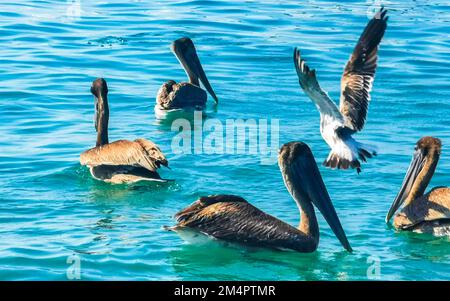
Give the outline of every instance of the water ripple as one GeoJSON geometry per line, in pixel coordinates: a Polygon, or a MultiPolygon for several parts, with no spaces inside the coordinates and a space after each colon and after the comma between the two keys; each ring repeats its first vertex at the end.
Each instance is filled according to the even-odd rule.
{"type": "Polygon", "coordinates": [[[389,2],[389,26],[382,44],[368,123],[358,139],[376,144],[380,155],[365,165],[362,175],[320,169],[355,253],[345,253],[320,215],[321,239],[319,250],[314,255],[241,249],[219,245],[203,246],[185,245],[177,235],[162,230],[162,226],[173,224],[173,214],[203,194],[230,193],[241,195],[260,208],[292,224],[298,224],[298,211],[284,187],[277,165],[261,166],[256,155],[204,155],[174,156],[169,149],[174,134],[168,125],[155,122],[152,110],[157,90],[163,81],[184,79],[186,75],[169,49],[170,42],[182,36],[190,36],[195,42],[206,72],[221,101],[217,112],[208,112],[209,118],[278,118],[281,124],[280,143],[301,139],[311,146],[318,161],[326,157],[329,151],[319,135],[317,113],[314,106],[300,90],[291,57],[293,47],[297,45],[317,72],[321,84],[337,101],[342,68],[367,20],[368,4],[364,2],[338,3],[331,1],[232,1],[104,1],[97,3],[81,0],[79,12],[65,1],[48,0],[35,2],[23,1],[0,4],[0,82],[0,184],[0,235],[0,279],[29,280],[66,280],[67,257],[75,255],[81,259],[81,279],[195,280],[362,280],[366,279],[371,255],[381,260],[381,279],[398,280],[450,279],[449,240],[396,232],[384,224],[384,216],[401,183],[410,159],[413,145],[421,135],[437,135],[443,140],[444,150],[432,186],[444,185],[450,166],[449,132],[450,6],[442,0],[389,2]],[[108,79],[111,111],[110,140],[144,137],[154,140],[171,159],[172,171],[163,171],[165,177],[176,179],[172,184],[110,185],[93,180],[87,170],[78,164],[79,154],[94,144],[93,101],[89,91],[91,80],[100,76],[108,79]]]}

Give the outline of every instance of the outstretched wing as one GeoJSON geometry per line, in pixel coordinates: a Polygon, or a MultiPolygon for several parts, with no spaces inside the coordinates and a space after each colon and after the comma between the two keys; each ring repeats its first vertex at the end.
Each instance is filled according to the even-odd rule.
{"type": "Polygon", "coordinates": [[[261,247],[297,249],[302,247],[302,240],[307,238],[299,230],[263,212],[250,204],[241,197],[230,195],[214,195],[206,197],[202,197],[191,205],[175,215],[178,223],[172,230],[181,231],[185,228],[195,230],[221,240],[261,247]]]}
{"type": "Polygon", "coordinates": [[[135,141],[119,140],[112,143],[90,149],[84,152],[80,156],[80,163],[83,165],[87,165],[91,167],[102,165],[115,165],[138,166],[151,171],[156,171],[161,165],[168,166],[168,162],[161,150],[153,143],[144,139],[136,139],[135,141]]]}
{"type": "Polygon", "coordinates": [[[294,52],[294,63],[297,73],[299,80],[300,85],[303,90],[316,105],[318,108],[321,114],[329,115],[337,119],[342,120],[342,116],[337,107],[335,103],[331,100],[326,92],[322,90],[316,78],[316,73],[314,69],[312,70],[308,67],[305,61],[301,58],[299,49],[295,47],[294,52]]]}
{"type": "Polygon", "coordinates": [[[345,126],[355,131],[359,131],[363,128],[367,115],[368,107],[377,64],[378,52],[378,47],[386,29],[388,17],[386,16],[387,10],[382,9],[370,20],[356,45],[350,58],[345,67],[341,82],[340,111],[345,119],[345,126]]]}

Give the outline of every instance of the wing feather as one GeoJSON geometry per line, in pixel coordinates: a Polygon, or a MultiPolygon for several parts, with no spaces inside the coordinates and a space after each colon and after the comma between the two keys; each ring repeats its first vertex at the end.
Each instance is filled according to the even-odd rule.
{"type": "Polygon", "coordinates": [[[306,239],[305,235],[297,229],[267,214],[250,204],[240,197],[229,195],[214,195],[201,198],[188,207],[181,211],[175,216],[178,222],[174,229],[179,229],[185,227],[195,230],[216,238],[230,242],[240,243],[262,247],[299,249],[303,246],[302,241],[306,239]]]}
{"type": "Polygon", "coordinates": [[[403,218],[401,220],[403,229],[404,228],[412,227],[422,222],[428,222],[446,219],[450,220],[450,188],[439,187],[434,189],[428,193],[412,202],[403,208],[400,213],[403,218]]]}
{"type": "Polygon", "coordinates": [[[316,75],[316,71],[309,68],[305,61],[301,58],[299,49],[295,47],[294,52],[294,63],[297,73],[299,80],[300,85],[303,90],[308,96],[317,106],[321,114],[329,115],[339,120],[344,120],[336,105],[330,98],[326,92],[322,90],[317,80],[316,75]]]}
{"type": "Polygon", "coordinates": [[[84,152],[80,156],[80,163],[83,165],[87,165],[91,167],[102,165],[120,165],[139,166],[151,171],[155,171],[162,165],[167,166],[168,164],[167,160],[161,151],[153,142],[143,139],[137,139],[134,141],[120,140],[101,146],[90,149],[84,152]]]}
{"type": "Polygon", "coordinates": [[[377,65],[378,51],[379,44],[386,30],[388,17],[386,15],[387,11],[383,7],[368,23],[345,67],[341,81],[340,111],[344,117],[346,126],[355,131],[359,131],[363,128],[367,115],[369,102],[377,65]]]}

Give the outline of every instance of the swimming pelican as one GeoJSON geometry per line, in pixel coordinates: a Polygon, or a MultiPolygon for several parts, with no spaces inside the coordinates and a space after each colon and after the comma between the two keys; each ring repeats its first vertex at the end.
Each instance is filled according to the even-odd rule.
{"type": "Polygon", "coordinates": [[[191,39],[186,37],[184,37],[174,41],[171,46],[171,49],[183,67],[189,79],[189,82],[181,82],[177,83],[171,79],[162,85],[157,94],[155,111],[174,110],[179,109],[192,108],[201,110],[204,109],[207,99],[207,94],[200,86],[199,79],[205,88],[218,104],[218,100],[206,76],[199,59],[194,45],[191,39]]]}
{"type": "Polygon", "coordinates": [[[109,109],[107,97],[108,89],[106,81],[102,78],[98,78],[92,83],[91,92],[94,96],[95,106],[95,112],[94,123],[97,134],[97,138],[96,147],[87,150],[80,155],[80,163],[89,167],[92,176],[96,179],[114,183],[131,183],[144,180],[149,181],[159,181],[166,182],[159,175],[156,170],[162,165],[168,167],[168,162],[161,150],[153,142],[141,138],[134,141],[124,140],[120,140],[110,143],[108,140],[108,131],[109,109]]]}
{"type": "Polygon", "coordinates": [[[407,230],[422,233],[429,233],[438,236],[450,236],[450,188],[446,187],[435,187],[429,192],[425,194],[424,193],[435,171],[441,152],[441,141],[433,137],[423,137],[417,142],[412,160],[401,187],[400,191],[392,204],[386,217],[386,223],[390,220],[399,207],[403,205],[403,208],[394,218],[393,224],[396,229],[403,230],[407,230]]]}
{"type": "Polygon", "coordinates": [[[288,249],[300,252],[312,252],[316,250],[319,242],[319,229],[313,205],[315,205],[323,215],[334,233],[347,251],[352,250],[324,184],[311,150],[307,145],[301,142],[290,142],[281,147],[279,157],[279,164],[285,185],[298,206],[301,216],[301,220],[298,229],[258,209],[239,196],[229,195],[213,195],[201,198],[175,215],[178,222],[175,226],[166,229],[177,232],[181,237],[192,241],[200,236],[205,236],[224,241],[252,246],[276,249],[288,249]]]}
{"type": "Polygon", "coordinates": [[[316,78],[316,70],[311,70],[300,56],[300,51],[296,48],[294,52],[294,62],[299,79],[299,83],[303,90],[316,105],[319,111],[321,119],[320,126],[321,135],[332,150],[323,164],[328,167],[341,169],[356,168],[357,172],[361,172],[361,165],[359,159],[365,162],[376,153],[373,147],[357,142],[351,135],[362,130],[366,119],[372,86],[377,65],[378,47],[387,26],[387,10],[382,9],[369,21],[345,67],[341,80],[340,108],[331,100],[326,92],[322,90],[316,78]]]}

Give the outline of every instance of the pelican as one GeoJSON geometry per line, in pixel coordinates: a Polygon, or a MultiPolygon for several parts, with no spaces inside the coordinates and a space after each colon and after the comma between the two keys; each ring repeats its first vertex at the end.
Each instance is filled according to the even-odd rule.
{"type": "Polygon", "coordinates": [[[160,112],[182,109],[192,108],[201,110],[205,107],[207,99],[207,94],[200,86],[199,80],[214,99],[216,103],[218,103],[218,99],[211,86],[206,76],[199,59],[194,45],[191,39],[186,37],[184,37],[174,41],[171,46],[171,50],[175,55],[184,69],[189,79],[189,82],[181,82],[177,83],[171,79],[162,85],[157,94],[155,111],[162,111],[160,112]]]}
{"type": "Polygon", "coordinates": [[[387,224],[397,210],[403,205],[402,209],[394,218],[393,224],[396,229],[412,231],[420,233],[427,233],[439,236],[450,236],[450,188],[446,187],[435,187],[429,192],[425,194],[424,193],[435,171],[441,152],[441,141],[433,137],[422,137],[416,144],[415,151],[410,165],[398,194],[391,206],[386,217],[387,224]]]}
{"type": "Polygon", "coordinates": [[[120,140],[110,143],[108,139],[108,131],[109,109],[107,96],[108,90],[106,81],[101,77],[92,82],[91,92],[94,96],[95,110],[94,124],[97,132],[97,139],[95,147],[85,151],[80,156],[80,164],[88,167],[93,178],[107,182],[114,183],[131,183],[144,180],[149,181],[159,181],[166,182],[157,174],[157,169],[162,165],[168,167],[168,162],[161,150],[152,142],[148,140],[140,138],[133,141],[125,140],[120,140]]]}
{"type": "Polygon", "coordinates": [[[365,161],[377,154],[373,147],[356,141],[351,135],[362,130],[365,123],[370,99],[370,95],[377,65],[378,47],[387,26],[387,11],[382,7],[368,23],[345,67],[341,80],[340,106],[339,110],[326,92],[322,90],[316,78],[316,70],[311,70],[302,58],[298,49],[294,49],[294,62],[300,85],[303,90],[314,103],[320,112],[320,129],[322,137],[330,147],[331,151],[323,164],[331,168],[346,169],[350,167],[360,172],[361,168],[360,160],[365,161]]]}
{"type": "Polygon", "coordinates": [[[302,252],[312,252],[316,250],[319,242],[319,229],[313,205],[318,208],[345,249],[351,253],[351,248],[324,184],[311,150],[304,142],[290,142],[281,147],[278,161],[285,185],[299,208],[301,219],[300,225],[296,228],[256,208],[241,197],[232,195],[213,195],[201,198],[175,215],[178,223],[174,226],[166,229],[177,232],[183,238],[193,241],[200,236],[208,237],[223,241],[244,245],[302,252]]]}

